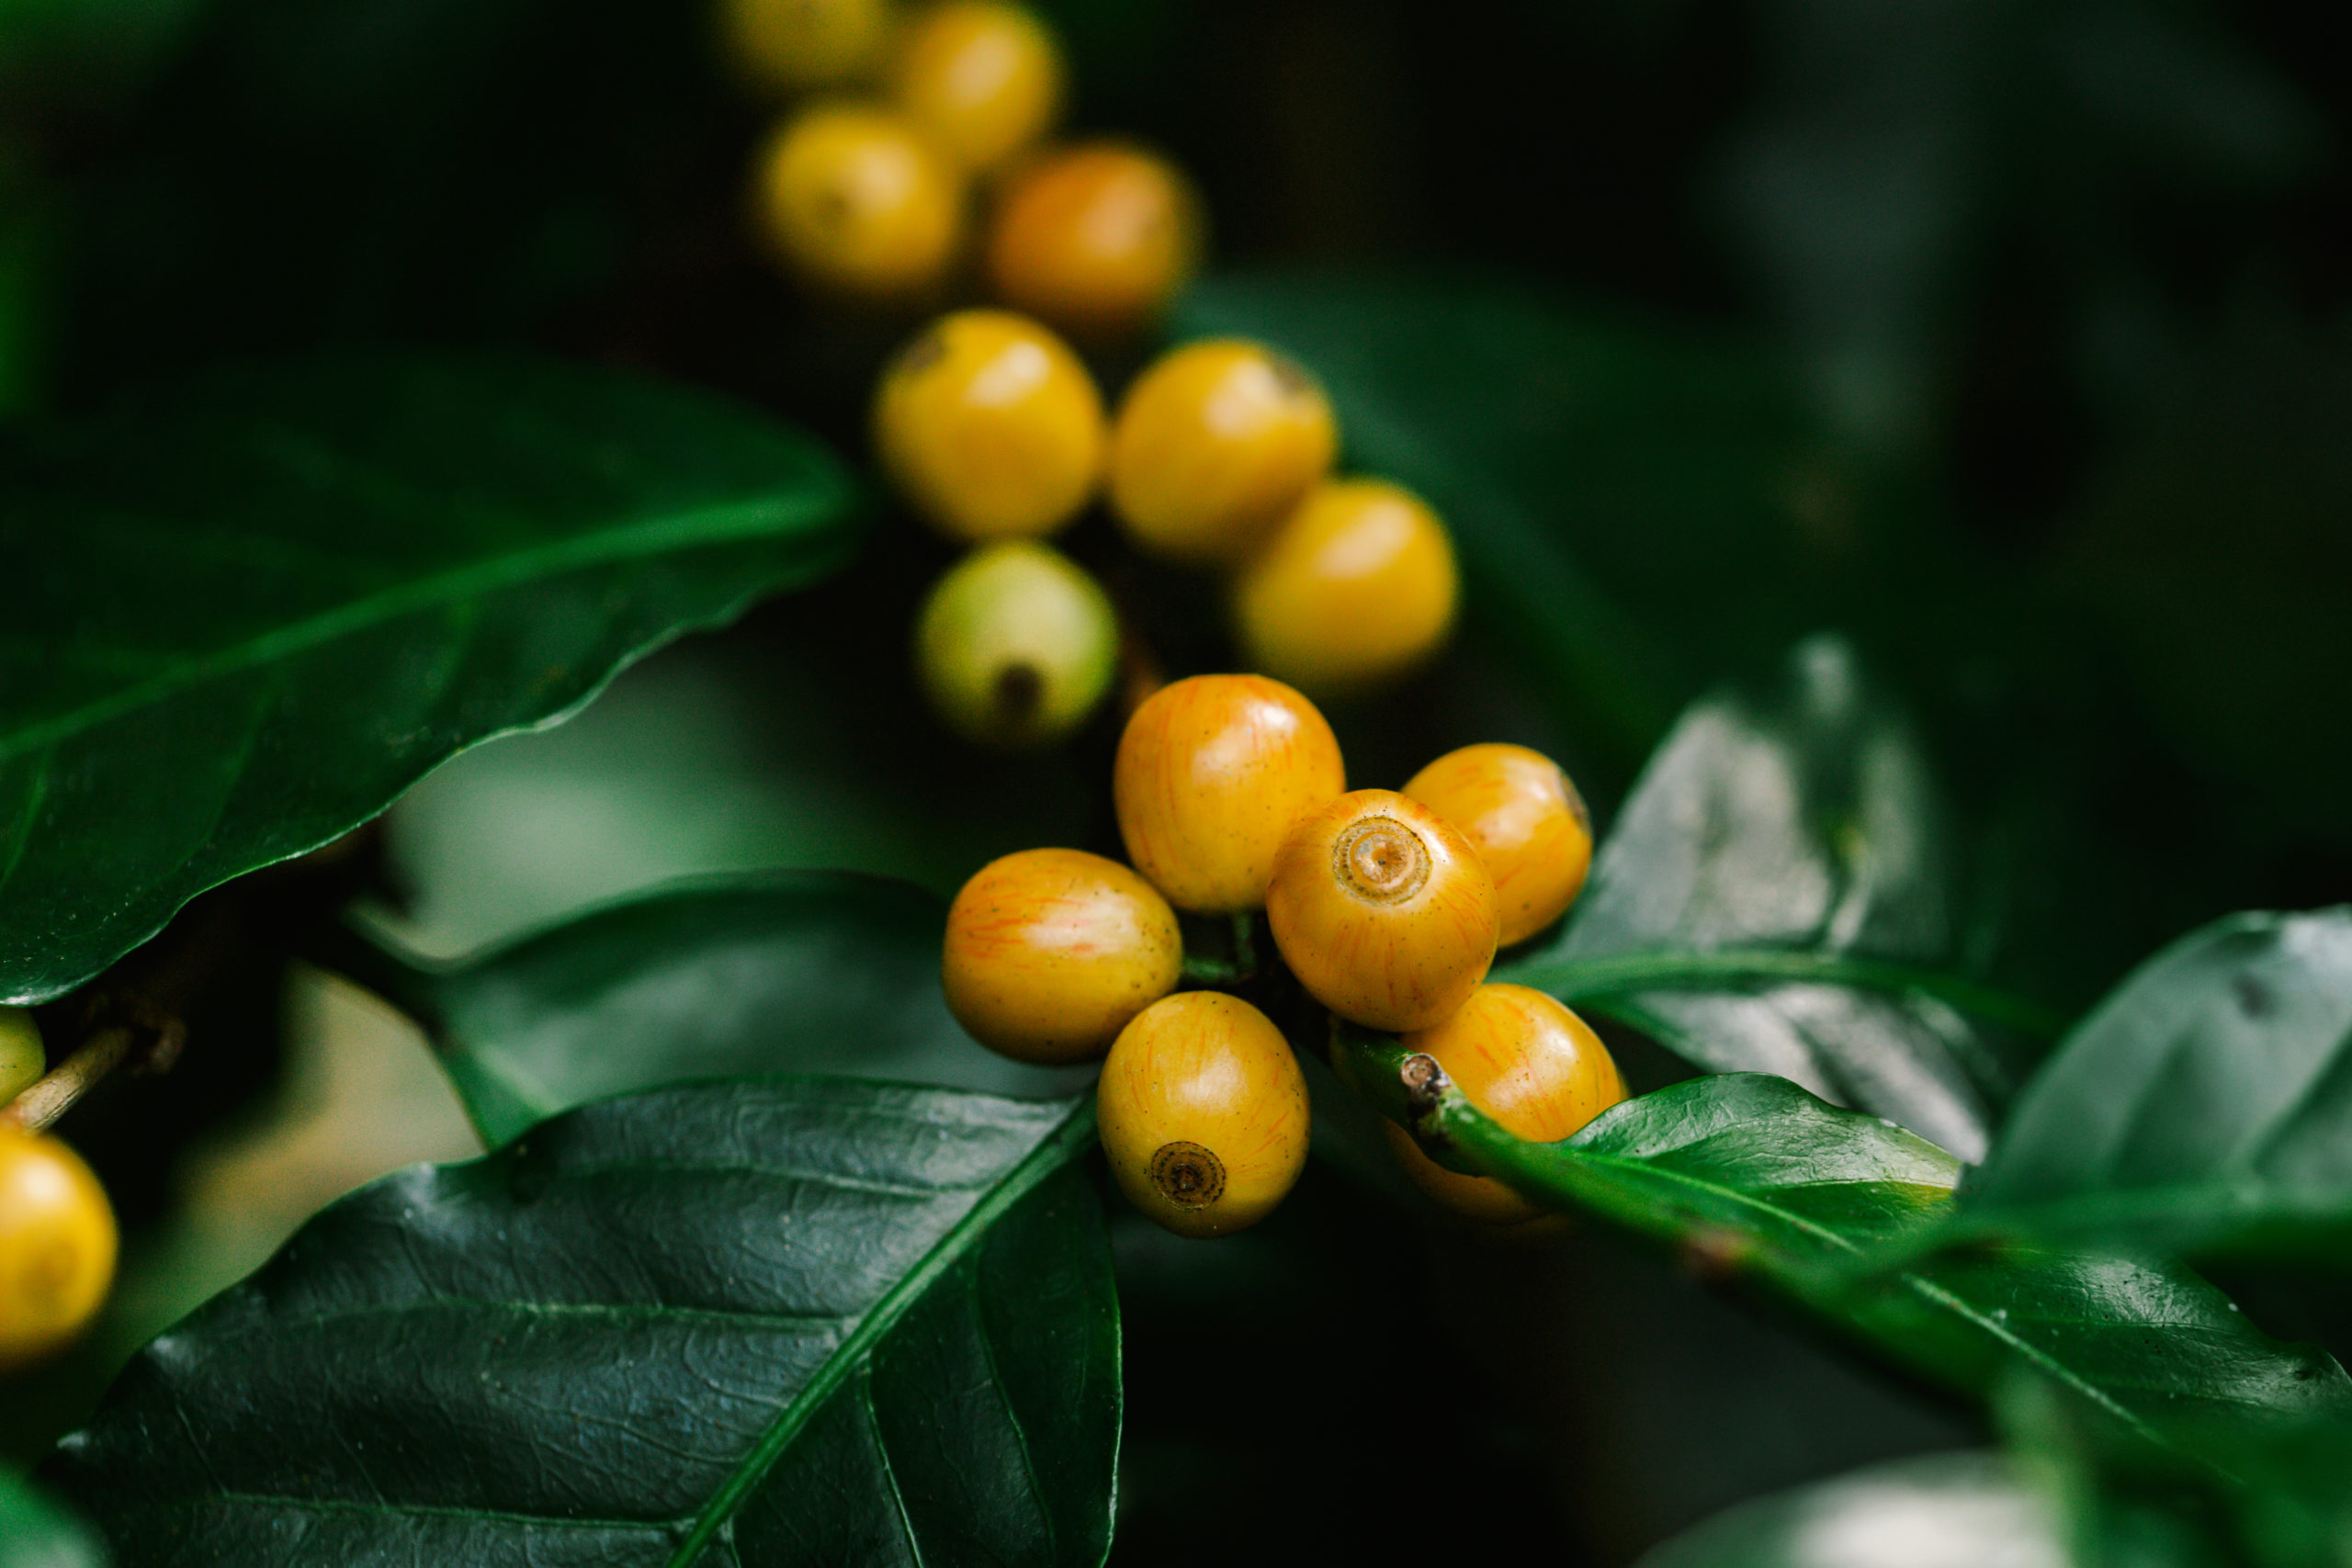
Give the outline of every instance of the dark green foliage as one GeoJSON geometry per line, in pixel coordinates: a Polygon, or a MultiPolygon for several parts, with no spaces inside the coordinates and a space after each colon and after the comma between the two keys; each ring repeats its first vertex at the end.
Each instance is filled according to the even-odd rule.
{"type": "Polygon", "coordinates": [[[842,469],[808,439],[707,397],[623,377],[518,361],[357,359],[213,373],[128,402],[95,423],[26,428],[0,447],[0,577],[14,592],[0,674],[0,999],[46,998],[78,984],[155,930],[187,897],[224,879],[315,847],[373,816],[425,771],[475,740],[557,717],[595,692],[619,665],[690,627],[724,622],[757,595],[809,581],[842,560],[852,540],[853,490],[842,469]]]}
{"type": "Polygon", "coordinates": [[[1107,1545],[1119,1407],[1118,1324],[1092,1184],[1069,1163],[1092,1142],[1087,1108],[832,1080],[772,1079],[658,1091],[570,1113],[486,1160],[391,1176],[322,1213],[270,1266],[153,1344],[126,1372],[90,1427],[63,1444],[52,1477],[106,1531],[124,1565],[284,1562],[672,1564],[986,1561],[1092,1567],[1107,1545]]]}
{"type": "Polygon", "coordinates": [[[1879,1119],[1827,1106],[1787,1080],[1750,1074],[1698,1079],[1621,1104],[1560,1144],[1528,1144],[1504,1132],[1448,1084],[1434,1098],[1409,1098],[1401,1077],[1409,1058],[1394,1041],[1348,1032],[1340,1042],[1343,1071],[1459,1168],[1498,1178],[1551,1209],[1589,1213],[1683,1252],[1698,1269],[1759,1285],[1924,1377],[1985,1398],[2019,1368],[2053,1378],[2121,1432],[2159,1443],[2165,1427],[2190,1419],[2263,1421],[2311,1413],[2352,1419],[2352,1380],[2324,1353],[2279,1345],[2263,1336],[2221,1292],[2188,1272],[2117,1256],[2030,1249],[1960,1253],[1881,1271],[1866,1265],[1895,1252],[1949,1213],[1960,1165],[1942,1150],[1879,1119]]]}
{"type": "Polygon", "coordinates": [[[1979,1226],[2061,1235],[2112,1235],[2177,1252],[2282,1255],[2343,1268],[2352,1236],[2352,909],[2298,916],[2238,915],[2191,936],[2149,963],[2081,1025],[2027,1087],[1982,1169],[1969,1180],[1964,1210],[1979,1226]]]}
{"type": "Polygon", "coordinates": [[[462,963],[436,966],[394,954],[362,970],[425,1022],[475,1122],[492,1145],[508,1142],[545,1117],[593,1100],[683,1080],[794,1071],[836,1073],[1018,1094],[1065,1093],[1088,1082],[1091,1069],[1044,1069],[1015,1064],[977,1046],[946,1012],[938,976],[945,908],[935,897],[904,884],[844,873],[791,872],[691,885],[598,911],[462,963]]]}
{"type": "Polygon", "coordinates": [[[1843,644],[1818,638],[1800,648],[1783,690],[1758,699],[1731,694],[1694,705],[1653,758],[1598,852],[1589,883],[1560,931],[1497,969],[1494,978],[1533,986],[1639,1028],[1703,1070],[1775,1073],[1842,1102],[1895,1119],[1965,1159],[1981,1156],[2018,1051],[2013,1036],[2052,1028],[2043,1010],[1981,985],[1969,973],[1997,945],[1999,911],[1968,908],[1963,845],[1910,725],[1870,686],[1843,644]]]}

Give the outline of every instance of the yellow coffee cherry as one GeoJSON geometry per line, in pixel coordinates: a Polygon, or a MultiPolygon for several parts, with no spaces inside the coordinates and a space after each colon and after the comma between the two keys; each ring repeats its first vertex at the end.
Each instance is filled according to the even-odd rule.
{"type": "Polygon", "coordinates": [[[889,36],[893,8],[888,0],[721,0],[719,17],[721,39],[728,60],[745,81],[763,93],[780,94],[840,84],[857,78],[877,61],[889,36]]]}
{"type": "Polygon", "coordinates": [[[46,1063],[42,1040],[36,1021],[28,1009],[0,1007],[0,1106],[4,1106],[45,1074],[46,1063]]]}
{"type": "Polygon", "coordinates": [[[1154,1222],[1181,1235],[1200,1238],[1229,1234],[1257,1223],[1273,1209],[1296,1181],[1306,1158],[1310,1123],[1306,1088],[1296,1059],[1279,1030],[1255,1006],[1223,992],[1197,991],[1169,996],[1136,1016],[1114,1043],[1097,1086],[1098,1129],[1112,1171],[1129,1200],[1154,1222]]]}
{"type": "Polygon", "coordinates": [[[941,972],[947,1007],[956,1021],[978,1041],[1012,1060],[1063,1065],[1098,1056],[1141,1010],[1172,991],[1182,975],[1182,943],[1175,915],[1160,895],[1130,869],[1100,856],[1069,849],[1035,849],[1003,856],[973,875],[950,906],[941,972]]]}
{"type": "Polygon", "coordinates": [[[53,1137],[0,1129],[0,1371],[26,1363],[62,1348],[84,1330],[103,1303],[112,1278],[119,1248],[116,1223],[100,1183],[74,1152],[53,1137]]]}
{"type": "Polygon", "coordinates": [[[1319,711],[1295,690],[1252,674],[1191,676],[1162,688],[1137,707],[1123,734],[1114,761],[1113,795],[1123,838],[1132,863],[1179,908],[1204,914],[1238,912],[1261,907],[1282,847],[1300,821],[1340,795],[1345,786],[1343,762],[1336,739],[1319,711]]]}
{"type": "Polygon", "coordinates": [[[1052,124],[1059,109],[1064,76],[1060,50],[1047,28],[1026,8],[997,0],[945,0],[921,12],[906,25],[889,75],[889,95],[898,108],[930,133],[935,141],[975,173],[994,169],[1037,141],[1052,124]]]}
{"type": "Polygon", "coordinates": [[[1035,321],[1009,312],[975,310],[944,315],[899,354],[887,368],[877,389],[874,416],[875,441],[884,467],[910,505],[945,536],[967,542],[1047,536],[1069,523],[1091,501],[1101,476],[1106,433],[1101,399],[1089,371],[1059,338],[1035,321]]]}
{"type": "Polygon", "coordinates": [[[1117,668],[1118,635],[1115,615],[1107,595],[1088,573],[1050,547],[1028,541],[1010,541],[977,549],[941,579],[917,619],[917,665],[925,690],[943,720],[967,738],[983,745],[1013,748],[1047,745],[1079,728],[1106,694],[1117,668]]]}
{"type": "Polygon", "coordinates": [[[963,234],[965,194],[961,172],[910,123],[886,111],[851,104],[813,105],[778,128],[759,161],[754,202],[765,238],[775,254],[794,273],[817,288],[878,301],[916,299],[936,290],[955,260],[963,234]]]}
{"type": "Polygon", "coordinates": [[[1399,1032],[1427,1028],[1451,1016],[1473,994],[1492,964],[1499,919],[1493,882],[1470,842],[1435,813],[1400,794],[1383,789],[1348,793],[1300,824],[1283,846],[1267,891],[1269,924],[1285,962],[1304,987],[1332,1012],[1372,1029],[1399,1032]]]}
{"type": "Polygon", "coordinates": [[[997,299],[1077,335],[1098,340],[1129,336],[1153,324],[1194,271],[1199,245],[1198,202],[1182,174],[1151,152],[1114,143],[1096,141],[1046,154],[1013,175],[1005,188],[987,241],[986,265],[997,299]]]}
{"type": "Polygon", "coordinates": [[[1458,598],[1458,579],[1452,544],[1442,525],[1419,497],[1381,480],[1351,479],[1324,483],[1313,491],[1234,583],[1233,606],[1238,638],[1252,666],[1311,691],[1352,691],[1404,674],[1440,648],[1452,626],[1458,598]]]}
{"type": "Polygon", "coordinates": [[[1436,812],[1474,843],[1496,885],[1502,918],[1499,943],[1505,947],[1524,940],[1555,921],[1576,899],[1587,877],[1592,852],[1591,819],[1582,797],[1562,769],[1548,757],[1522,746],[1486,742],[1458,749],[1428,764],[1406,784],[1403,793],[1436,812]]]}
{"type": "Polygon", "coordinates": [[[1114,513],[1139,548],[1167,558],[1200,566],[1237,566],[1263,543],[1329,470],[1337,450],[1337,425],[1330,404],[1317,382],[1295,362],[1260,344],[1208,339],[1171,350],[1136,379],[1123,400],[1111,434],[1110,494],[1114,513]]]}
{"type": "MultiPolygon", "coordinates": [[[[1598,1035],[1574,1012],[1545,993],[1511,984],[1482,985],[1454,1015],[1438,1025],[1403,1036],[1406,1048],[1433,1056],[1465,1098],[1501,1127],[1521,1139],[1547,1144],[1571,1135],[1603,1111],[1627,1098],[1618,1067],[1598,1035]]],[[[1473,1219],[1499,1225],[1537,1219],[1545,1212],[1498,1181],[1448,1170],[1427,1156],[1403,1129],[1385,1122],[1392,1145],[1409,1174],[1435,1201],[1473,1219]]]]}

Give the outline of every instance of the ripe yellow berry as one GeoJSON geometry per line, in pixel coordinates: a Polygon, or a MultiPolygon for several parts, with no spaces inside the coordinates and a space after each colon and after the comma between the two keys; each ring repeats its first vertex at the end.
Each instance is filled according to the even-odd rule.
{"type": "Polygon", "coordinates": [[[1191,677],[1162,688],[1138,707],[1125,728],[1114,764],[1114,794],[1118,823],[1132,863],[1179,908],[1204,914],[1236,912],[1261,907],[1282,847],[1301,820],[1340,796],[1345,786],[1343,762],[1336,739],[1318,710],[1297,693],[1277,682],[1249,674],[1191,677]]]}
{"type": "Polygon", "coordinates": [[[1137,547],[1156,555],[1200,566],[1236,566],[1264,542],[1329,470],[1337,450],[1337,425],[1329,402],[1317,381],[1292,360],[1255,343],[1207,339],[1169,352],[1136,379],[1122,401],[1111,437],[1110,491],[1114,512],[1137,547]]]}
{"type": "Polygon", "coordinates": [[[1306,1086],[1295,1058],[1279,1030],[1251,1004],[1222,992],[1196,991],[1170,996],[1143,1011],[1117,1036],[1097,1087],[1098,1129],[1112,1170],[1125,1195],[1149,1218],[1178,1235],[1197,1238],[1230,1234],[1262,1220],[1293,1187],[1306,1160],[1310,1122],[1306,1086]]]}
{"type": "Polygon", "coordinates": [[[1194,270],[1199,244],[1198,202],[1178,170],[1154,154],[1114,143],[1089,143],[1047,154],[1015,175],[1004,192],[987,242],[986,265],[997,299],[1078,335],[1100,340],[1127,336],[1153,323],[1194,270]]]}
{"type": "Polygon", "coordinates": [[[873,430],[881,462],[910,505],[945,536],[968,542],[1046,536],[1068,524],[1091,501],[1101,475],[1106,435],[1102,402],[1089,371],[1061,340],[1032,320],[997,310],[962,310],[943,317],[899,353],[886,370],[876,392],[873,430]]]}
{"type": "Polygon", "coordinates": [[[64,1347],[85,1328],[101,1306],[112,1279],[119,1244],[115,1221],[100,1184],[77,1155],[60,1141],[44,1135],[0,1130],[0,1370],[28,1362],[64,1347]]]}
{"type": "Polygon", "coordinates": [[[1081,726],[1107,692],[1117,666],[1118,629],[1111,603],[1091,576],[1048,546],[1027,541],[1010,541],[977,549],[941,579],[917,620],[917,663],[922,684],[940,716],[951,728],[979,744],[1013,748],[1051,744],[1081,726]]]}
{"type": "Polygon", "coordinates": [[[1268,922],[1284,960],[1304,987],[1331,1011],[1370,1028],[1399,1032],[1427,1028],[1453,1014],[1484,979],[1496,948],[1498,915],[1493,883],[1471,844],[1435,813],[1395,791],[1362,790],[1343,795],[1299,825],[1283,847],[1267,893],[1268,922]]]}
{"type": "Polygon", "coordinates": [[[950,907],[941,970],[947,1006],[958,1022],[978,1042],[1016,1061],[1063,1065],[1098,1056],[1138,1012],[1173,989],[1182,976],[1182,942],[1174,913],[1159,895],[1131,870],[1100,856],[1069,849],[1035,849],[1003,856],[967,881],[950,907]]]}
{"type": "MultiPolygon", "coordinates": [[[[1407,1049],[1432,1055],[1471,1103],[1520,1139],[1548,1143],[1570,1136],[1601,1111],[1627,1098],[1620,1070],[1596,1033],[1575,1013],[1544,992],[1514,985],[1483,985],[1452,1019],[1403,1038],[1407,1049]]],[[[1448,1170],[1429,1158],[1402,1129],[1387,1123],[1392,1145],[1413,1179],[1436,1201],[1459,1213],[1488,1224],[1515,1224],[1535,1219],[1544,1212],[1498,1181],[1448,1170]]]]}
{"type": "Polygon", "coordinates": [[[890,72],[889,95],[899,109],[927,130],[937,143],[977,173],[995,168],[1038,140],[1051,125],[1059,108],[1063,85],[1061,53],[1051,33],[1030,11],[1001,0],[944,0],[916,16],[907,26],[890,72]]]}
{"type": "Polygon", "coordinates": [[[956,256],[963,232],[965,196],[961,174],[925,137],[900,117],[854,104],[814,105],[781,126],[760,158],[754,201],[765,239],[785,265],[815,288],[878,301],[920,298],[940,286],[956,256]]]}
{"type": "Polygon", "coordinates": [[[29,1010],[0,1006],[0,1106],[4,1106],[45,1074],[46,1063],[40,1032],[29,1010]]]}
{"type": "Polygon", "coordinates": [[[1438,649],[1451,627],[1459,592],[1452,542],[1436,516],[1412,493],[1385,481],[1355,479],[1324,483],[1309,494],[1236,581],[1232,604],[1240,642],[1253,667],[1313,691],[1351,691],[1404,674],[1438,649]]]}
{"type": "Polygon", "coordinates": [[[1476,848],[1495,883],[1502,914],[1499,945],[1508,946],[1532,936],[1556,919],[1573,902],[1586,880],[1592,852],[1591,818],[1577,790],[1558,765],[1541,753],[1514,744],[1488,743],[1464,747],[1430,762],[1407,784],[1403,793],[1430,808],[1463,833],[1476,848]]]}
{"type": "Polygon", "coordinates": [[[888,0],[722,0],[719,20],[722,45],[736,71],[756,89],[778,94],[852,81],[876,62],[889,35],[892,7],[888,0]]]}

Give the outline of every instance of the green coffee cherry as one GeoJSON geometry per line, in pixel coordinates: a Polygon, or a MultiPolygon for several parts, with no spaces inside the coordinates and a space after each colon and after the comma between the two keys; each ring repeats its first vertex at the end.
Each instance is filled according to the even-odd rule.
{"type": "Polygon", "coordinates": [[[1081,725],[1106,694],[1116,670],[1116,619],[1106,594],[1089,574],[1051,547],[1028,541],[1010,541],[976,549],[937,583],[922,609],[917,627],[917,662],[922,682],[941,718],[962,735],[981,744],[1009,748],[1044,746],[1065,737],[1081,725]]]}
{"type": "Polygon", "coordinates": [[[29,1010],[0,1007],[0,1105],[4,1105],[41,1077],[47,1069],[41,1035],[29,1010]]]}

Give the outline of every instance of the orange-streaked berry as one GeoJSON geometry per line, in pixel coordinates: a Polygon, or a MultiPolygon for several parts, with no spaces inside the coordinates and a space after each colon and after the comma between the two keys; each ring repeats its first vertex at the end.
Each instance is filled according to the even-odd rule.
{"type": "MultiPolygon", "coordinates": [[[[1603,1111],[1627,1098],[1618,1066],[1596,1033],[1577,1014],[1544,992],[1515,985],[1482,985],[1454,1015],[1438,1025],[1404,1036],[1406,1048],[1433,1056],[1470,1102],[1516,1137],[1546,1144],[1569,1136],[1603,1111]]],[[[1429,1158],[1402,1129],[1389,1124],[1390,1140],[1410,1176],[1437,1201],[1473,1219],[1503,1225],[1533,1220],[1544,1212],[1498,1181],[1448,1170],[1429,1158]]]]}
{"type": "Polygon", "coordinates": [[[965,199],[963,175],[910,122],[884,110],[846,103],[815,104],[779,127],[760,159],[754,190],[757,215],[770,248],[791,271],[818,289],[884,302],[919,299],[941,287],[962,243],[965,199]]]}
{"type": "Polygon", "coordinates": [[[1494,880],[1502,912],[1501,946],[1520,942],[1556,920],[1574,901],[1585,882],[1592,853],[1591,818],[1583,800],[1563,770],[1543,753],[1511,744],[1484,743],[1461,748],[1429,763],[1408,783],[1402,792],[1428,807],[1461,831],[1476,848],[1494,880]]]}
{"type": "Polygon", "coordinates": [[[1000,0],[942,0],[912,17],[905,26],[889,73],[889,96],[898,108],[927,130],[935,141],[974,172],[994,169],[1037,141],[1050,128],[1060,107],[1064,74],[1060,51],[1051,32],[1029,9],[1000,0]]]}
{"type": "Polygon", "coordinates": [[[1154,154],[1116,143],[1095,142],[1046,152],[1011,175],[989,229],[984,263],[997,299],[1081,337],[1102,341],[1128,336],[1151,325],[1194,271],[1200,244],[1199,204],[1187,181],[1172,165],[1154,154]]]}
{"type": "Polygon", "coordinates": [[[79,1156],[54,1137],[0,1129],[0,1371],[28,1362],[58,1350],[80,1335],[101,1307],[112,1279],[118,1252],[117,1224],[102,1187],[79,1156]]]}
{"type": "Polygon", "coordinates": [[[874,409],[874,435],[882,465],[910,506],[944,535],[967,543],[1047,536],[1069,523],[1091,502],[1100,481],[1106,434],[1102,401],[1090,373],[1062,340],[1035,321],[1005,311],[969,309],[943,316],[898,354],[882,375],[874,409]]]}
{"type": "Polygon", "coordinates": [[[1395,678],[1420,664],[1442,645],[1453,623],[1458,597],[1458,576],[1451,541],[1441,522],[1417,496],[1395,485],[1374,479],[1325,482],[1311,492],[1235,581],[1232,604],[1240,642],[1252,666],[1310,691],[1351,691],[1395,678]]]}
{"type": "Polygon", "coordinates": [[[1399,1032],[1427,1028],[1451,1016],[1482,982],[1495,953],[1498,916],[1493,883],[1470,842],[1435,813],[1395,791],[1362,790],[1347,794],[1301,823],[1283,846],[1267,893],[1269,924],[1286,964],[1306,990],[1333,1012],[1369,1028],[1399,1032]]]}
{"type": "Polygon", "coordinates": [[[1172,990],[1182,977],[1182,942],[1174,913],[1157,892],[1128,868],[1097,855],[1069,849],[1035,849],[1004,856],[983,868],[964,886],[950,908],[941,967],[949,1011],[973,1037],[1007,1057],[1034,1064],[1066,1064],[1099,1055],[1137,1013],[1172,990]]]}
{"type": "Polygon", "coordinates": [[[1255,1224],[1272,1211],[1297,1180],[1307,1154],[1310,1122],[1306,1088],[1296,1059],[1278,1029],[1255,1006],[1222,992],[1194,991],[1167,997],[1136,1017],[1114,1042],[1097,1086],[1098,1131],[1114,1177],[1128,1198],[1149,1218],[1178,1235],[1198,1238],[1227,1234],[1255,1224]]]}
{"type": "Polygon", "coordinates": [[[1257,343],[1205,339],[1165,354],[1137,378],[1123,398],[1112,433],[1109,488],[1114,511],[1128,536],[1147,552],[1193,566],[1237,566],[1264,543],[1330,469],[1338,446],[1337,423],[1320,385],[1294,361],[1257,343]]]}
{"type": "Polygon", "coordinates": [[[1199,913],[1238,912],[1261,907],[1282,847],[1298,822],[1339,796],[1345,787],[1343,762],[1336,739],[1317,708],[1290,688],[1262,676],[1205,674],[1164,686],[1136,710],[1123,734],[1114,762],[1114,790],[1118,823],[1131,860],[1177,907],[1199,913]]]}

